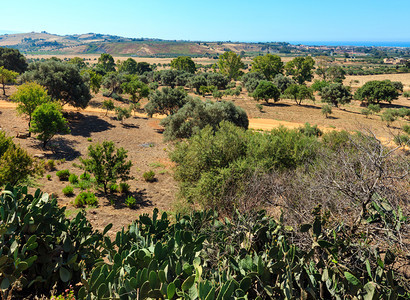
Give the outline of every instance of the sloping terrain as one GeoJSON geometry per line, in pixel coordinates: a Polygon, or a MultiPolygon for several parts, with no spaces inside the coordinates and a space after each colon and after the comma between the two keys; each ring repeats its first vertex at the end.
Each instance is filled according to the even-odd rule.
{"type": "Polygon", "coordinates": [[[0,35],[0,47],[11,47],[19,49],[27,54],[31,53],[56,54],[78,54],[109,53],[113,55],[155,56],[174,56],[181,55],[204,56],[211,56],[230,50],[237,52],[262,52],[267,51],[265,45],[254,43],[207,42],[169,41],[154,39],[139,39],[91,33],[78,35],[69,35],[63,36],[42,32],[41,33],[31,32],[32,33],[10,34],[0,35]]]}

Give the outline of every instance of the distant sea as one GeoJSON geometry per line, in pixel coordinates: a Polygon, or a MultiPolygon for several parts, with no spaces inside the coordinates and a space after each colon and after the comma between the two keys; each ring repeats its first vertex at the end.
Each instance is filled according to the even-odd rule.
{"type": "Polygon", "coordinates": [[[299,44],[315,46],[364,46],[371,47],[369,46],[386,47],[410,47],[410,41],[406,42],[398,42],[390,41],[388,42],[380,41],[336,41],[338,42],[333,41],[291,41],[288,43],[295,44],[299,44]]]}

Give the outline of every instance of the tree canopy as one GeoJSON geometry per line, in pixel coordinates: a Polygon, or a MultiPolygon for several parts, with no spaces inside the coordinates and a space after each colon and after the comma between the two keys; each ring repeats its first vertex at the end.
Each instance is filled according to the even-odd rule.
{"type": "Polygon", "coordinates": [[[131,179],[130,170],[132,165],[131,161],[126,161],[127,157],[127,151],[122,148],[116,148],[113,142],[109,141],[105,141],[101,144],[91,145],[88,148],[88,158],[80,158],[80,160],[84,169],[94,175],[97,183],[103,185],[105,194],[107,194],[107,187],[109,183],[114,183],[119,179],[125,181],[131,179]]]}
{"type": "Polygon", "coordinates": [[[148,96],[150,92],[148,85],[140,81],[139,81],[137,76],[133,76],[130,81],[122,83],[121,87],[124,92],[130,94],[131,96],[131,100],[135,102],[138,102],[143,98],[148,96]]]}
{"type": "Polygon", "coordinates": [[[285,65],[285,69],[286,69],[288,75],[292,75],[294,80],[298,83],[302,84],[306,81],[311,81],[313,77],[313,73],[312,71],[314,67],[315,63],[312,57],[308,56],[306,57],[297,57],[290,61],[285,65]]]}
{"type": "Polygon", "coordinates": [[[12,95],[11,98],[14,101],[18,103],[17,112],[21,114],[26,114],[29,118],[28,126],[30,129],[32,115],[36,108],[40,105],[47,102],[51,102],[51,97],[47,93],[46,89],[42,86],[34,82],[23,83],[20,87],[19,85],[17,92],[12,95]]]}
{"type": "Polygon", "coordinates": [[[115,70],[115,64],[114,59],[111,55],[106,53],[102,53],[98,60],[98,64],[96,65],[96,69],[104,74],[110,72],[114,72],[115,70]]]}
{"type": "Polygon", "coordinates": [[[272,82],[264,80],[261,80],[258,85],[252,94],[253,98],[256,100],[265,100],[267,104],[271,98],[272,99],[276,102],[279,101],[280,97],[280,92],[277,86],[272,83],[272,82]]]}
{"type": "Polygon", "coordinates": [[[267,53],[269,54],[267,54],[263,56],[258,56],[253,59],[252,64],[252,72],[259,72],[263,74],[264,74],[266,80],[272,80],[277,74],[281,74],[283,70],[283,62],[282,62],[280,57],[276,55],[274,55],[267,53]]]}
{"type": "Polygon", "coordinates": [[[30,176],[32,176],[41,172],[39,166],[31,156],[23,149],[18,145],[13,142],[12,138],[7,136],[3,131],[0,131],[0,187],[8,183],[9,183],[14,185],[30,176]]]}
{"type": "Polygon", "coordinates": [[[57,134],[65,134],[70,133],[70,128],[68,127],[66,119],[62,116],[61,107],[56,103],[51,102],[47,102],[38,106],[34,111],[32,115],[32,125],[31,123],[30,131],[34,133],[38,133],[37,139],[43,142],[43,147],[45,148],[47,143],[57,134]]]}
{"type": "Polygon", "coordinates": [[[352,95],[349,88],[340,83],[333,83],[323,88],[321,92],[322,101],[333,105],[336,107],[349,103],[352,99],[352,95]]]}
{"type": "Polygon", "coordinates": [[[303,85],[291,84],[284,92],[285,95],[290,98],[294,100],[298,104],[296,105],[301,105],[302,101],[306,99],[313,99],[313,94],[311,90],[307,86],[303,85]]]}
{"type": "Polygon", "coordinates": [[[165,126],[164,137],[167,140],[172,140],[182,138],[187,138],[207,126],[209,126],[216,130],[222,121],[228,121],[240,127],[247,129],[249,124],[248,118],[246,112],[241,108],[228,101],[215,102],[209,101],[204,102],[197,98],[191,99],[181,108],[175,113],[162,120],[161,125],[165,126]]]}
{"type": "Polygon", "coordinates": [[[356,99],[367,102],[368,104],[373,103],[378,103],[382,101],[385,101],[389,103],[398,98],[399,94],[397,87],[394,83],[389,80],[385,80],[381,81],[374,80],[376,81],[371,81],[367,82],[361,87],[356,91],[355,96],[356,99]]]}
{"type": "Polygon", "coordinates": [[[56,100],[60,100],[64,104],[69,104],[78,108],[86,108],[91,98],[90,90],[84,79],[81,75],[77,67],[71,64],[52,60],[48,60],[44,62],[36,62],[29,65],[28,71],[21,76],[22,81],[25,82],[34,81],[43,86],[47,89],[49,95],[56,100]]]}
{"type": "Polygon", "coordinates": [[[4,95],[6,95],[5,89],[5,85],[9,83],[13,83],[17,77],[18,75],[18,73],[7,69],[2,66],[0,66],[0,83],[2,84],[3,94],[4,95]]]}
{"type": "Polygon", "coordinates": [[[190,73],[194,73],[196,72],[196,68],[195,63],[190,56],[179,56],[171,61],[171,68],[181,71],[189,72],[190,73]]]}
{"type": "Polygon", "coordinates": [[[217,63],[219,70],[222,74],[227,75],[230,80],[235,78],[235,81],[240,74],[241,76],[241,71],[245,66],[243,62],[241,61],[241,57],[234,52],[232,51],[228,51],[223,54],[219,56],[218,63],[217,63]]]}
{"type": "Polygon", "coordinates": [[[170,115],[177,112],[178,110],[186,104],[189,98],[184,90],[180,88],[173,89],[171,88],[165,87],[161,90],[157,90],[150,95],[149,98],[150,101],[145,105],[145,110],[150,117],[154,114],[163,114],[170,115]]]}
{"type": "Polygon", "coordinates": [[[133,59],[132,58],[128,58],[128,59],[119,64],[118,69],[119,72],[125,73],[133,75],[138,73],[137,65],[138,66],[137,62],[133,59]]]}
{"type": "Polygon", "coordinates": [[[25,58],[20,52],[19,50],[10,48],[2,47],[0,47],[0,66],[4,67],[4,68],[21,74],[22,73],[26,71],[28,65],[25,58]]]}

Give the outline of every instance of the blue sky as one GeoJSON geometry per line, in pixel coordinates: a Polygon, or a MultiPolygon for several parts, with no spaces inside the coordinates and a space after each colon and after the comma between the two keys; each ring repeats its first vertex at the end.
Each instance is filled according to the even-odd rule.
{"type": "Polygon", "coordinates": [[[2,12],[0,30],[5,30],[21,32],[42,31],[59,34],[69,34],[95,32],[131,37],[146,37],[168,39],[200,40],[213,41],[217,40],[248,41],[393,41],[410,42],[410,26],[408,14],[410,10],[410,0],[392,0],[388,1],[374,0],[343,0],[339,1],[305,0],[262,0],[253,2],[242,0],[235,1],[213,0],[199,2],[183,0],[168,1],[160,0],[119,0],[115,1],[77,0],[62,1],[58,0],[22,0],[18,1],[5,1],[1,6],[2,12]]]}

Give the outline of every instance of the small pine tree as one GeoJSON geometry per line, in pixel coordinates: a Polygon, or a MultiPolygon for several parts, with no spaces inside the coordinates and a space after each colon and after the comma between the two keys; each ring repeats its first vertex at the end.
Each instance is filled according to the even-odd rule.
{"type": "Polygon", "coordinates": [[[87,172],[93,174],[97,183],[103,185],[105,194],[107,194],[107,188],[109,183],[114,183],[119,179],[125,181],[131,178],[129,174],[132,165],[131,161],[126,161],[127,157],[127,151],[122,148],[116,148],[113,142],[105,141],[101,144],[91,145],[88,148],[88,159],[79,158],[83,168],[87,172]]]}

